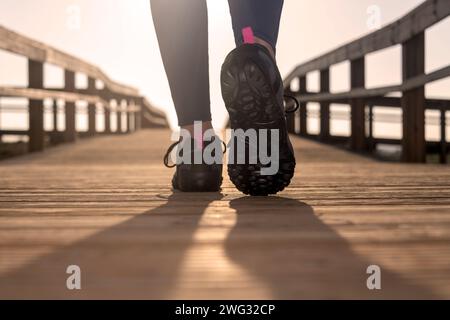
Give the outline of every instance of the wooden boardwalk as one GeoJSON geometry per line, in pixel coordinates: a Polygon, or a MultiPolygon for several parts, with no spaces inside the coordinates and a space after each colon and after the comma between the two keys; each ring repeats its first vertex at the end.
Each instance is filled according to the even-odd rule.
{"type": "Polygon", "coordinates": [[[293,137],[299,165],[292,187],[277,197],[263,198],[244,197],[235,190],[226,178],[222,194],[191,194],[173,193],[169,186],[172,171],[163,168],[161,158],[169,142],[169,131],[154,129],[127,135],[107,136],[80,141],[75,145],[63,145],[44,152],[0,162],[0,298],[246,298],[450,298],[450,167],[438,165],[410,165],[383,163],[304,139],[293,137]],[[66,267],[77,264],[82,269],[82,291],[66,290],[66,267]],[[366,267],[378,264],[382,270],[382,291],[369,291],[366,286],[366,267]]]}

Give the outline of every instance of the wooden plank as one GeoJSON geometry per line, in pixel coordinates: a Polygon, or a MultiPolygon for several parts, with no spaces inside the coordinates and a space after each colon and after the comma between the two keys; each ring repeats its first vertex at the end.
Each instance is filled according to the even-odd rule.
{"type": "Polygon", "coordinates": [[[74,93],[59,91],[42,89],[26,88],[0,87],[0,95],[7,97],[20,97],[37,100],[52,99],[57,99],[72,102],[82,101],[86,101],[89,103],[104,103],[104,100],[98,97],[90,95],[74,93]]]}
{"type": "MultiPolygon", "coordinates": [[[[425,162],[426,158],[425,143],[425,90],[423,86],[412,89],[403,91],[402,100],[403,121],[402,160],[409,162],[425,162]]],[[[421,33],[404,43],[402,47],[402,58],[403,80],[405,81],[418,75],[423,75],[425,71],[425,34],[421,33]]]]}
{"type": "Polygon", "coordinates": [[[44,62],[46,58],[46,54],[45,45],[39,42],[32,39],[21,36],[17,33],[10,30],[0,25],[0,49],[14,53],[20,55],[27,57],[31,60],[37,61],[44,62]]]}
{"type": "MultiPolygon", "coordinates": [[[[45,146],[44,117],[44,110],[43,99],[30,99],[28,108],[29,120],[29,141],[28,148],[29,152],[35,152],[44,150],[45,146]]],[[[39,89],[43,88],[44,80],[44,76],[43,65],[40,61],[28,60],[28,86],[31,88],[39,89]]]]}
{"type": "Polygon", "coordinates": [[[296,77],[305,75],[309,72],[330,67],[332,65],[348,60],[354,60],[362,57],[370,53],[384,49],[393,46],[397,44],[401,44],[421,33],[431,26],[444,19],[450,15],[450,0],[427,0],[400,19],[375,32],[342,46],[319,57],[296,67],[286,78],[284,82],[286,86],[296,77]]]}
{"type": "MultiPolygon", "coordinates": [[[[323,100],[320,104],[320,140],[326,142],[330,135],[330,104],[323,100]]],[[[329,68],[320,70],[320,93],[328,93],[330,90],[330,72],[329,68]]]]}
{"type": "MultiPolygon", "coordinates": [[[[376,97],[367,99],[368,104],[371,104],[375,106],[394,107],[401,107],[401,98],[393,97],[376,97]]],[[[427,98],[425,101],[425,105],[426,109],[431,110],[450,110],[450,100],[438,99],[433,99],[427,98]]],[[[336,101],[332,103],[337,103],[336,101]]]]}
{"type": "MultiPolygon", "coordinates": [[[[366,99],[367,103],[375,106],[379,106],[386,107],[397,108],[401,107],[401,98],[395,97],[371,97],[366,99]]],[[[431,110],[445,110],[450,111],[450,100],[430,98],[425,99],[425,105],[426,109],[431,110]]],[[[338,104],[349,105],[349,99],[332,99],[328,101],[332,104],[338,104]]]]}
{"type": "MultiPolygon", "coordinates": [[[[367,145],[365,124],[366,120],[365,113],[366,101],[362,98],[358,98],[354,99],[351,99],[350,107],[351,109],[351,133],[350,144],[352,149],[356,151],[362,151],[366,149],[367,145]]],[[[351,61],[350,67],[351,81],[351,88],[356,89],[365,88],[365,57],[351,61]]]]}
{"type": "Polygon", "coordinates": [[[334,101],[362,98],[376,98],[381,97],[390,93],[408,91],[425,85],[426,84],[446,78],[450,76],[450,66],[447,66],[425,75],[425,74],[418,75],[404,81],[402,84],[377,88],[365,89],[363,88],[350,90],[352,91],[337,93],[318,93],[302,95],[296,98],[301,102],[311,102],[334,101]]]}
{"type": "Polygon", "coordinates": [[[29,135],[29,130],[0,130],[0,135],[29,135]]]}

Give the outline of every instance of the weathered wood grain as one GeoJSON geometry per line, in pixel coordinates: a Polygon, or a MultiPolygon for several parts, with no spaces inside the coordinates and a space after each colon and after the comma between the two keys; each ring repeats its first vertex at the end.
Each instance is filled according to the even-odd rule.
{"type": "Polygon", "coordinates": [[[291,299],[314,298],[450,298],[450,170],[449,166],[384,163],[300,138],[293,138],[298,164],[292,186],[276,197],[251,198],[240,195],[226,178],[221,194],[185,194],[172,191],[169,184],[173,171],[163,168],[161,158],[169,142],[169,131],[156,129],[141,131],[130,135],[106,136],[52,148],[41,154],[35,154],[0,162],[0,298],[213,298],[284,298],[291,299]],[[369,291],[366,287],[366,268],[374,263],[382,268],[382,291],[369,291]],[[66,267],[73,264],[80,265],[82,272],[82,291],[66,290],[66,267]]]}

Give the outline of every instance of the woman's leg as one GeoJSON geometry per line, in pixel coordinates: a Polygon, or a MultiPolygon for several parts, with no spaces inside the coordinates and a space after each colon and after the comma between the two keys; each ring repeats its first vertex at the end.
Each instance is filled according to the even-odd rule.
{"type": "Polygon", "coordinates": [[[151,6],[153,18],[162,57],[169,83],[180,126],[184,129],[189,131],[189,137],[183,129],[179,141],[171,145],[164,159],[166,166],[172,167],[169,163],[171,151],[177,146],[176,170],[172,180],[172,185],[174,189],[187,192],[218,192],[222,183],[222,163],[207,164],[203,161],[202,152],[203,147],[212,144],[221,145],[219,141],[214,138],[204,143],[202,134],[194,131],[194,122],[201,121],[203,130],[211,128],[208,49],[208,22],[206,0],[151,0],[151,6]]]}
{"type": "Polygon", "coordinates": [[[206,0],[151,0],[151,10],[162,57],[178,118],[179,125],[188,129],[197,121],[204,121],[207,128],[211,122],[210,104],[209,77],[208,48],[208,22],[206,0]]]}
{"type": "Polygon", "coordinates": [[[284,1],[282,0],[228,0],[231,14],[236,45],[239,46],[245,42],[242,33],[243,29],[250,27],[255,38],[255,42],[264,45],[271,53],[274,58],[275,55],[276,47],[282,10],[284,1]]]}
{"type": "Polygon", "coordinates": [[[228,55],[222,67],[221,78],[222,93],[226,107],[230,115],[230,125],[236,134],[233,138],[233,149],[229,151],[228,173],[231,181],[242,193],[259,196],[264,196],[277,193],[285,189],[290,183],[295,171],[295,156],[288,134],[283,97],[284,93],[283,82],[274,58],[283,4],[283,0],[229,0],[237,48],[228,55]],[[245,137],[239,137],[238,132],[253,132],[257,141],[253,142],[245,137]],[[269,149],[270,159],[262,156],[269,149]],[[239,143],[244,146],[235,147],[239,143]],[[254,155],[251,161],[251,151],[254,155]],[[241,161],[236,161],[240,155],[241,161]]]}

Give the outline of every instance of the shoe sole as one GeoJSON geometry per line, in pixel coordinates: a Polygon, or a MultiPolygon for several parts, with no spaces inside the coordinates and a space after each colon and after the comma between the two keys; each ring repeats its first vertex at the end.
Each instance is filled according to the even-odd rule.
{"type": "Polygon", "coordinates": [[[228,164],[228,173],[231,180],[238,190],[248,195],[257,196],[265,196],[281,192],[289,185],[294,174],[295,166],[295,159],[289,148],[285,116],[283,111],[278,105],[275,94],[271,88],[268,78],[255,62],[249,58],[240,65],[233,63],[223,68],[221,77],[222,93],[225,104],[230,116],[231,128],[244,130],[253,129],[280,129],[280,154],[291,155],[284,159],[280,157],[279,170],[277,174],[270,176],[260,175],[262,166],[259,161],[257,165],[228,164]]]}

